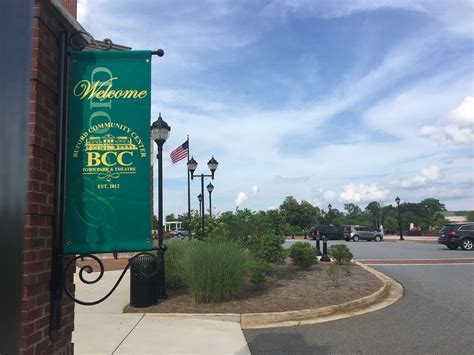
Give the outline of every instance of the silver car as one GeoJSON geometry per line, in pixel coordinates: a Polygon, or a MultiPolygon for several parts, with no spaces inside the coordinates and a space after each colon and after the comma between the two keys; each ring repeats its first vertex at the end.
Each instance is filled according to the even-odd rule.
{"type": "Polygon", "coordinates": [[[190,234],[189,231],[183,228],[178,228],[178,229],[170,231],[170,237],[177,237],[181,239],[184,239],[189,238],[190,234]]]}
{"type": "Polygon", "coordinates": [[[379,231],[377,231],[365,226],[352,226],[350,234],[350,239],[356,242],[360,240],[365,240],[370,241],[374,240],[378,242],[382,241],[383,239],[383,235],[384,234],[379,231]]]}

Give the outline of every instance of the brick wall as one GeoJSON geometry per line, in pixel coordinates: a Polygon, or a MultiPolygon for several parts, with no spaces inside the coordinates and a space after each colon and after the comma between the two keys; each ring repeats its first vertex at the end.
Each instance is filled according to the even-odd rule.
{"type": "Polygon", "coordinates": [[[77,0],[61,0],[62,5],[75,17],[77,17],[77,0]]]}
{"type": "MultiPolygon", "coordinates": [[[[73,354],[71,335],[74,325],[74,302],[63,296],[61,328],[50,336],[49,323],[51,265],[54,207],[56,112],[59,22],[44,1],[36,0],[34,7],[33,32],[33,56],[32,67],[29,136],[29,145],[28,154],[29,158],[28,191],[25,224],[24,267],[22,307],[21,354],[73,354]]],[[[69,288],[73,290],[72,273],[68,277],[69,288]]]]}

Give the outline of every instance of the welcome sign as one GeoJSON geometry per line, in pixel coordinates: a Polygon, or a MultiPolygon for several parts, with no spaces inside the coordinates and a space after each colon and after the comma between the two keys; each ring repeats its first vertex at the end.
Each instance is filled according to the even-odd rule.
{"type": "Polygon", "coordinates": [[[134,251],[152,250],[151,233],[150,141],[151,69],[151,51],[83,51],[72,53],[72,63],[68,131],[66,219],[64,253],[71,254],[134,251]]]}

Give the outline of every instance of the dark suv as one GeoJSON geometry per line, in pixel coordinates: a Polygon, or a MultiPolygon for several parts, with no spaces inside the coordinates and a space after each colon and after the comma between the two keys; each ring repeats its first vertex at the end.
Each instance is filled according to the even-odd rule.
{"type": "Polygon", "coordinates": [[[439,231],[438,236],[438,243],[446,245],[449,249],[453,250],[458,248],[460,246],[464,250],[473,250],[474,242],[474,221],[469,223],[465,223],[447,224],[439,231]]]}
{"type": "Polygon", "coordinates": [[[315,225],[311,227],[309,232],[311,239],[315,240],[318,233],[319,233],[320,238],[326,237],[328,239],[333,239],[337,240],[344,239],[343,230],[332,225],[315,225]]]}

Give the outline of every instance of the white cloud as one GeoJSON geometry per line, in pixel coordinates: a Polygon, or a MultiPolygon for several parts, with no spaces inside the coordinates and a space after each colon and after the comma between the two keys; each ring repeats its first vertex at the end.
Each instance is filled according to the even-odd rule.
{"type": "Polygon", "coordinates": [[[419,130],[419,134],[424,137],[447,143],[453,143],[459,145],[472,145],[474,142],[474,97],[467,96],[459,106],[449,112],[446,119],[441,119],[438,126],[424,126],[419,130]]]}
{"type": "MultiPolygon", "coordinates": [[[[384,98],[371,107],[364,115],[365,122],[369,125],[389,134],[398,137],[416,136],[417,131],[426,136],[429,131],[423,127],[432,126],[434,122],[438,121],[457,104],[463,95],[461,94],[469,91],[472,85],[471,80],[465,76],[464,70],[472,70],[466,67],[460,72],[456,71],[445,71],[440,75],[417,81],[416,84],[410,87],[405,87],[394,95],[384,98]]],[[[430,137],[435,132],[430,132],[430,137]]]]}
{"type": "Polygon", "coordinates": [[[82,22],[86,22],[86,18],[88,14],[88,1],[90,0],[78,0],[77,5],[77,17],[78,21],[82,22]]]}
{"type": "Polygon", "coordinates": [[[363,184],[365,183],[355,184],[352,183],[345,186],[343,192],[341,192],[339,196],[341,201],[346,202],[351,202],[355,203],[385,200],[390,194],[390,190],[384,186],[377,184],[363,184]]]}
{"type": "Polygon", "coordinates": [[[334,198],[336,194],[334,191],[328,190],[323,192],[323,198],[327,201],[329,202],[334,199],[334,198]]]}
{"type": "Polygon", "coordinates": [[[252,185],[254,186],[251,186],[251,191],[252,195],[256,195],[258,193],[259,189],[260,188],[256,185],[252,185]]]}
{"type": "Polygon", "coordinates": [[[467,96],[469,97],[464,98],[463,102],[457,107],[448,114],[448,122],[449,122],[459,127],[469,127],[472,129],[474,125],[474,97],[467,96]]]}
{"type": "Polygon", "coordinates": [[[325,208],[325,205],[326,207],[328,203],[334,204],[335,202],[336,192],[335,192],[331,190],[327,190],[320,188],[318,189],[312,189],[311,194],[311,198],[309,202],[318,207],[325,208]]]}
{"type": "Polygon", "coordinates": [[[473,129],[469,128],[460,128],[453,126],[449,126],[445,128],[446,135],[450,141],[451,139],[454,144],[468,145],[472,145],[474,142],[474,133],[473,129]]]}
{"type": "Polygon", "coordinates": [[[421,187],[438,182],[442,180],[443,176],[439,167],[435,165],[430,166],[420,170],[419,174],[409,178],[402,179],[400,182],[400,186],[404,188],[410,188],[421,187]]]}
{"type": "Polygon", "coordinates": [[[423,126],[419,131],[420,135],[426,138],[428,138],[436,140],[441,140],[444,138],[444,134],[443,130],[439,127],[431,126],[423,126]]]}
{"type": "Polygon", "coordinates": [[[239,192],[235,200],[235,205],[238,207],[244,202],[248,199],[248,194],[247,194],[243,192],[239,192]]]}
{"type": "Polygon", "coordinates": [[[306,17],[313,16],[323,18],[336,18],[348,16],[360,12],[367,12],[387,8],[417,12],[430,17],[439,25],[440,24],[445,30],[462,36],[473,37],[474,33],[472,29],[472,16],[473,6],[471,0],[457,0],[454,6],[450,1],[436,0],[367,0],[333,1],[295,0],[271,0],[265,8],[265,14],[285,19],[290,15],[296,14],[306,17]]]}

